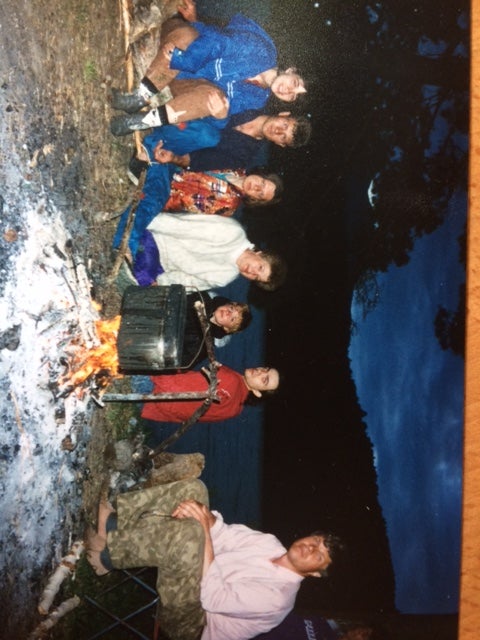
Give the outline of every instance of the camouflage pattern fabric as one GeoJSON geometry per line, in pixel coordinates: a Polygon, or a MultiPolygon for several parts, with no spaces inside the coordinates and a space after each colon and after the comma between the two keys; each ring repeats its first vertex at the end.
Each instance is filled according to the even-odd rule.
{"type": "Polygon", "coordinates": [[[205,621],[205,615],[200,602],[200,584],[203,564],[204,534],[201,525],[194,519],[174,519],[170,515],[174,508],[184,499],[194,499],[208,506],[208,492],[202,481],[195,479],[159,485],[143,490],[122,494],[117,497],[117,530],[108,533],[108,548],[113,566],[120,569],[146,566],[158,568],[157,589],[160,599],[158,615],[162,631],[172,640],[196,640],[201,634],[205,621]]]}

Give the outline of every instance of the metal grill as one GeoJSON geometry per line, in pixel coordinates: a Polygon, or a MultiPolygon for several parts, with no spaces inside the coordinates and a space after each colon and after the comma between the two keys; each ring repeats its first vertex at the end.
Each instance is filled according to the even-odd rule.
{"type": "Polygon", "coordinates": [[[151,640],[162,640],[163,636],[157,624],[156,615],[157,606],[159,599],[155,588],[156,576],[156,569],[146,568],[140,568],[136,570],[117,570],[110,575],[103,589],[97,592],[94,597],[84,594],[83,601],[85,609],[83,629],[78,628],[81,624],[80,620],[75,631],[77,640],[128,640],[132,639],[151,640]],[[94,626],[95,632],[91,630],[94,626]]]}

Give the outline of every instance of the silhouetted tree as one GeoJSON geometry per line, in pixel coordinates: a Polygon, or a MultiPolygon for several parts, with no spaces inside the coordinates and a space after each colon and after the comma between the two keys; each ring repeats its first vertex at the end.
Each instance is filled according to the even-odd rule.
{"type": "Polygon", "coordinates": [[[435,334],[443,350],[451,349],[455,355],[464,356],[465,348],[465,296],[466,288],[464,283],[459,287],[459,303],[456,311],[448,311],[444,306],[439,306],[434,322],[435,334]]]}

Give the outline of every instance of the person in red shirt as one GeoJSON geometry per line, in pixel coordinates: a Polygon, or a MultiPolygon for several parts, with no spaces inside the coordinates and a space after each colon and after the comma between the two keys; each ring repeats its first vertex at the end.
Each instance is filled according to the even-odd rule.
{"type": "MultiPolygon", "coordinates": [[[[236,416],[240,414],[250,395],[260,398],[265,394],[270,394],[276,391],[279,385],[279,372],[273,368],[266,367],[246,368],[243,373],[239,373],[222,364],[217,373],[218,381],[217,392],[220,402],[212,402],[205,414],[198,419],[202,422],[209,422],[222,421],[236,416]]],[[[163,400],[144,402],[141,414],[142,418],[159,422],[183,422],[189,418],[197,408],[203,404],[203,400],[163,400]]],[[[193,391],[208,391],[209,381],[202,371],[187,371],[189,372],[151,376],[154,386],[153,393],[179,393],[193,391]]]]}

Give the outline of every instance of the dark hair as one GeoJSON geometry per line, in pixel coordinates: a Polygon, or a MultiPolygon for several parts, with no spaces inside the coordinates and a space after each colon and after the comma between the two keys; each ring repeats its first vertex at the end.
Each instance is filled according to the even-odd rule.
{"type": "Polygon", "coordinates": [[[287,265],[284,259],[274,251],[266,249],[261,251],[263,257],[266,259],[270,266],[271,271],[269,279],[265,282],[255,281],[256,284],[265,291],[274,291],[280,287],[285,282],[287,274],[287,265]]]}
{"type": "Polygon", "coordinates": [[[247,172],[247,175],[257,175],[264,179],[268,180],[274,183],[275,189],[272,199],[267,201],[256,199],[250,196],[243,196],[243,201],[246,206],[251,207],[264,206],[274,204],[279,202],[284,190],[284,186],[283,181],[278,174],[272,173],[268,173],[265,171],[258,169],[252,169],[247,172]]]}
{"type": "Polygon", "coordinates": [[[263,390],[261,392],[261,396],[256,396],[250,389],[244,404],[250,406],[255,406],[263,402],[266,397],[271,397],[277,394],[280,387],[282,383],[282,375],[277,369],[279,380],[277,387],[275,389],[263,390]]]}
{"type": "Polygon", "coordinates": [[[294,117],[295,123],[293,133],[292,144],[288,146],[291,148],[298,148],[307,145],[310,140],[312,129],[311,121],[307,117],[301,116],[299,117],[294,117]]]}
{"type": "MultiPolygon", "coordinates": [[[[296,102],[299,98],[302,99],[308,94],[308,87],[310,82],[298,68],[294,66],[284,67],[286,68],[277,67],[277,75],[280,75],[290,73],[294,73],[302,79],[303,85],[306,90],[306,93],[299,93],[293,102],[296,102]]],[[[273,94],[273,97],[281,104],[285,104],[285,102],[273,94]]]]}
{"type": "MultiPolygon", "coordinates": [[[[309,535],[314,536],[320,536],[323,538],[324,544],[328,551],[333,564],[334,559],[345,551],[345,545],[341,538],[336,534],[330,531],[319,530],[315,530],[309,535]]],[[[320,575],[324,577],[328,576],[328,569],[324,569],[320,571],[320,575]]]]}

